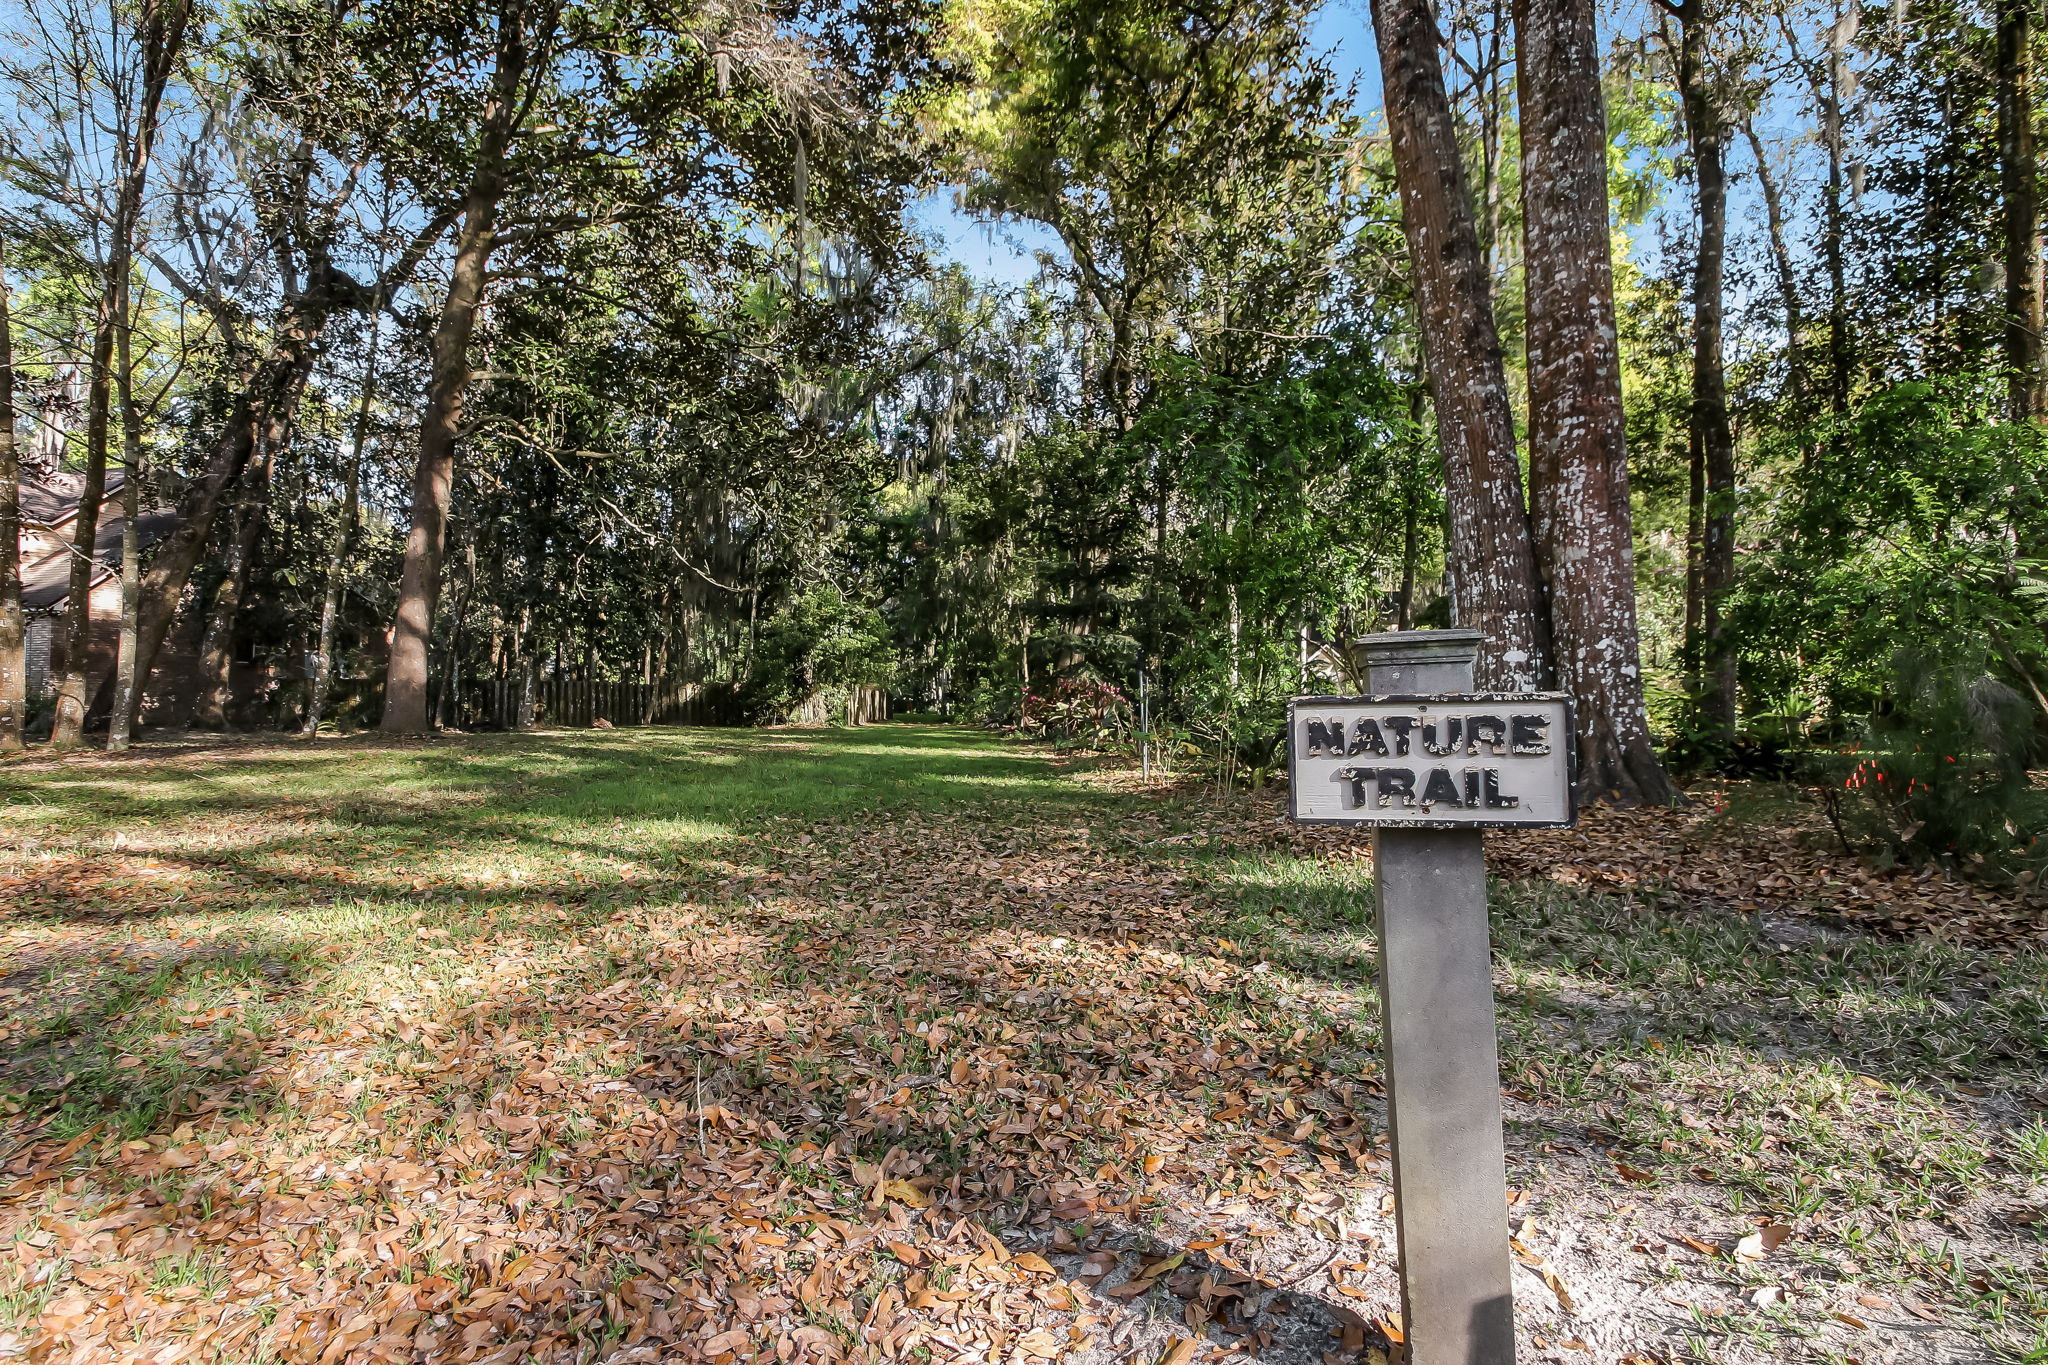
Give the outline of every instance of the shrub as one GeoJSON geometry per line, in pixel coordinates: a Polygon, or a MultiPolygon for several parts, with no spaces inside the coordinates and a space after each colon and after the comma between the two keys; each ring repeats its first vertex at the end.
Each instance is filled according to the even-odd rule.
{"type": "Polygon", "coordinates": [[[1901,650],[1893,660],[1894,683],[1889,706],[1866,720],[1860,740],[1832,756],[1823,797],[1842,838],[1876,849],[1882,861],[1934,863],[1976,875],[2033,883],[2048,860],[2048,795],[2035,787],[2027,767],[2038,747],[2032,707],[2021,693],[1973,664],[1931,660],[1916,651],[1901,650]]]}
{"type": "Polygon", "coordinates": [[[1023,693],[1018,682],[1013,679],[997,680],[984,678],[973,685],[960,700],[960,712],[971,721],[986,728],[1004,730],[1017,726],[1022,717],[1023,693]]]}
{"type": "Polygon", "coordinates": [[[763,628],[741,699],[748,714],[761,724],[785,720],[809,702],[824,700],[826,714],[837,714],[854,686],[886,684],[891,678],[893,650],[886,625],[876,610],[850,603],[836,587],[821,584],[786,602],[763,628]]]}
{"type": "Polygon", "coordinates": [[[1037,733],[1064,742],[1099,742],[1120,740],[1132,730],[1134,716],[1132,705],[1122,691],[1108,682],[1085,678],[1060,678],[1048,689],[1026,692],[1022,700],[1020,729],[1028,733],[1037,733]]]}

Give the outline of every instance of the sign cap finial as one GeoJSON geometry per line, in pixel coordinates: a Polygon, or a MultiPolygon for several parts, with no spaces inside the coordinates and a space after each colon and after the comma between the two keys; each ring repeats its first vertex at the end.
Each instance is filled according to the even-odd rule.
{"type": "Polygon", "coordinates": [[[1369,688],[1376,693],[1418,692],[1463,692],[1472,690],[1482,631],[1470,628],[1445,628],[1368,634],[1357,638],[1353,646],[1366,669],[1369,688]]]}
{"type": "Polygon", "coordinates": [[[1357,637],[1354,642],[1368,666],[1475,663],[1483,635],[1478,629],[1460,627],[1375,633],[1357,637]]]}

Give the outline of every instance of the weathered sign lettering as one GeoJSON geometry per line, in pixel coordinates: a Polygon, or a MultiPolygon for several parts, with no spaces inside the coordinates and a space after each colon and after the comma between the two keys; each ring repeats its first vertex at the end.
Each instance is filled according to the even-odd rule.
{"type": "Polygon", "coordinates": [[[1292,812],[1299,821],[1421,826],[1561,826],[1571,823],[1570,708],[1564,696],[1547,694],[1467,695],[1449,694],[1296,699],[1290,707],[1289,741],[1292,812]]]}

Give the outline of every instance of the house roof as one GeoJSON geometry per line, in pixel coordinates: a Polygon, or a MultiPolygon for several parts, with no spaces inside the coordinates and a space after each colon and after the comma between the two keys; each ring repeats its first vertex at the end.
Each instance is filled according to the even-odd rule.
{"type": "MultiPolygon", "coordinates": [[[[70,569],[74,552],[68,547],[22,566],[22,609],[31,614],[54,614],[64,611],[68,604],[70,569]]],[[[104,519],[97,528],[94,551],[95,566],[89,583],[95,587],[116,572],[120,563],[125,519],[115,516],[104,519]]],[[[138,521],[138,544],[145,548],[166,536],[179,522],[174,511],[143,512],[138,521]]]]}
{"type": "MultiPolygon", "coordinates": [[[[21,517],[24,521],[54,528],[72,520],[76,514],[83,481],[82,474],[62,472],[43,478],[24,477],[18,485],[21,517]]],[[[125,485],[125,475],[119,471],[108,471],[105,482],[103,504],[115,500],[125,485]]]]}

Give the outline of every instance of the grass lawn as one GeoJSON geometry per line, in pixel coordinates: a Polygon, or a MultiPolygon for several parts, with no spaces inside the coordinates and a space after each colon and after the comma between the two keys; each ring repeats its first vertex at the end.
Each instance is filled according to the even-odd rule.
{"type": "MultiPolygon", "coordinates": [[[[0,766],[0,1359],[61,1362],[912,1362],[1193,1361],[1239,1355],[1296,1365],[1388,1358],[1401,1336],[1371,979],[1370,867],[1361,836],[1285,828],[1270,798],[1216,799],[954,729],[892,725],[843,732],[649,731],[163,747],[0,766]]],[[[1562,878],[1496,884],[1495,933],[1523,1359],[1583,1362],[2048,1360],[2048,956],[1871,936],[1820,915],[1735,914],[1661,890],[1597,893],[1562,878]]]]}

